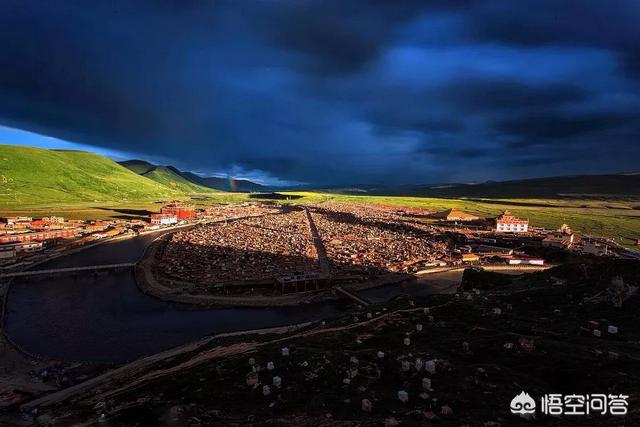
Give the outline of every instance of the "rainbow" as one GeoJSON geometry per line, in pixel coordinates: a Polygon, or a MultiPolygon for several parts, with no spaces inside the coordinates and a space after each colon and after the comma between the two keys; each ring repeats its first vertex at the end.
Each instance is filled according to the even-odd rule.
{"type": "Polygon", "coordinates": [[[237,190],[237,186],[236,181],[232,176],[229,176],[229,191],[234,192],[238,191],[237,190]]]}

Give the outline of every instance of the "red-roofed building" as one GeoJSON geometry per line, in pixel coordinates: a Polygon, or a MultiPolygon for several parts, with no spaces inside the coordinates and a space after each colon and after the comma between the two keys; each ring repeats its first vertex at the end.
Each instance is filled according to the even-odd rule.
{"type": "Polygon", "coordinates": [[[183,205],[179,203],[175,202],[161,208],[161,213],[166,214],[175,215],[178,220],[190,218],[196,216],[195,207],[193,206],[183,205]]]}

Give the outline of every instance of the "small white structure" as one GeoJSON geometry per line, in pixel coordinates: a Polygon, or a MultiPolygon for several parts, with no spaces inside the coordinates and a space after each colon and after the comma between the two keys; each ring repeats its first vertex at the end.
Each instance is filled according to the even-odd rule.
{"type": "Polygon", "coordinates": [[[252,366],[255,364],[255,359],[253,358],[249,358],[249,365],[252,366]]]}
{"type": "Polygon", "coordinates": [[[405,346],[409,346],[411,343],[411,342],[410,338],[406,337],[403,341],[405,346]]]}
{"type": "Polygon", "coordinates": [[[397,392],[398,398],[402,403],[407,403],[409,398],[407,391],[401,390],[397,392]]]}
{"type": "Polygon", "coordinates": [[[430,379],[425,377],[425,378],[422,379],[422,388],[425,390],[431,390],[431,381],[430,379]]]}
{"type": "Polygon", "coordinates": [[[608,327],[608,333],[611,334],[617,334],[618,332],[618,328],[616,326],[610,325],[608,327]]]}
{"type": "Polygon", "coordinates": [[[420,358],[416,358],[415,363],[416,370],[419,371],[423,368],[424,364],[423,360],[420,358]]]}
{"type": "Polygon", "coordinates": [[[285,347],[281,349],[281,353],[283,357],[285,357],[289,356],[290,352],[288,347],[285,347]]]}
{"type": "Polygon", "coordinates": [[[379,359],[383,359],[385,357],[385,353],[381,351],[378,351],[377,354],[377,356],[379,359]]]}
{"type": "Polygon", "coordinates": [[[267,365],[267,370],[274,370],[275,368],[275,366],[273,362],[268,362],[267,365]]]}
{"type": "Polygon", "coordinates": [[[271,389],[268,385],[264,385],[262,391],[264,396],[269,396],[271,393],[271,389]]]}
{"type": "Polygon", "coordinates": [[[421,332],[423,329],[423,325],[421,324],[416,324],[416,330],[417,332],[421,332]]]}
{"type": "Polygon", "coordinates": [[[273,386],[276,387],[280,387],[282,383],[282,378],[279,376],[274,376],[272,380],[273,386]]]}
{"type": "Polygon", "coordinates": [[[597,329],[594,329],[593,331],[593,335],[596,337],[601,337],[601,331],[597,329]]]}

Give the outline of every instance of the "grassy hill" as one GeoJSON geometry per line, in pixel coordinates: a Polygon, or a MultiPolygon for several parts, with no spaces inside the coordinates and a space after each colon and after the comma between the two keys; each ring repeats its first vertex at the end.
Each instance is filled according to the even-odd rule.
{"type": "Polygon", "coordinates": [[[5,208],[20,207],[51,202],[62,203],[88,201],[146,200],[180,196],[182,192],[162,185],[150,179],[138,175],[115,162],[101,155],[79,151],[69,151],[47,150],[37,148],[7,145],[0,145],[0,206],[5,208]]]}

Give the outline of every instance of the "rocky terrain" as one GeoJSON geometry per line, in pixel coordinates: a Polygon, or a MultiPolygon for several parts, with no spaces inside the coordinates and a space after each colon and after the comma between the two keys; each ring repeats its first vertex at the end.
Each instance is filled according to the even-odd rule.
{"type": "MultiPolygon", "coordinates": [[[[627,261],[599,261],[593,264],[575,264],[528,275],[503,277],[493,286],[475,287],[485,273],[468,271],[457,294],[419,298],[399,297],[389,303],[361,308],[354,307],[337,320],[303,325],[298,328],[216,337],[124,369],[86,389],[22,407],[24,420],[54,421],[61,424],[107,421],[112,425],[428,425],[439,423],[447,425],[632,425],[640,421],[640,400],[635,392],[640,384],[640,332],[637,328],[640,302],[636,287],[640,282],[638,263],[627,261]],[[538,400],[547,393],[579,394],[596,393],[629,395],[627,416],[602,415],[553,417],[536,412],[535,418],[522,418],[509,412],[510,401],[523,390],[538,400]]],[[[495,273],[486,273],[487,282],[495,281],[495,273]]]]}

